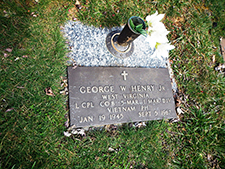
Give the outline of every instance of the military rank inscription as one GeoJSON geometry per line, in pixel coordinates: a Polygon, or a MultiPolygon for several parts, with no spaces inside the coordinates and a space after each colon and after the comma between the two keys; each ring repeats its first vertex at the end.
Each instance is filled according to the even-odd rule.
{"type": "Polygon", "coordinates": [[[72,69],[72,67],[68,67],[69,95],[70,119],[70,125],[75,125],[76,127],[95,126],[99,125],[123,123],[132,122],[174,118],[176,117],[175,108],[175,104],[173,98],[171,84],[169,76],[168,69],[162,68],[135,68],[113,67],[77,67],[76,69],[72,69]]]}

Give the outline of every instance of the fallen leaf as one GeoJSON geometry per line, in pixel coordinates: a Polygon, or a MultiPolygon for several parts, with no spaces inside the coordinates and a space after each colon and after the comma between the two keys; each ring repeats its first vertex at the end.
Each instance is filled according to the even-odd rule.
{"type": "Polygon", "coordinates": [[[69,126],[69,119],[67,119],[67,120],[64,124],[67,129],[69,126]]]}
{"type": "Polygon", "coordinates": [[[17,57],[14,61],[20,60],[19,59],[19,57],[17,57]]]}
{"type": "Polygon", "coordinates": [[[68,92],[64,90],[63,90],[59,92],[61,93],[59,94],[68,95],[68,92]]]}
{"type": "Polygon", "coordinates": [[[9,109],[8,109],[4,112],[8,112],[13,110],[15,108],[11,108],[9,109]]]}
{"type": "Polygon", "coordinates": [[[145,122],[136,122],[136,124],[135,122],[133,126],[138,128],[143,127],[147,126],[146,125],[145,122]]]}
{"type": "Polygon", "coordinates": [[[77,126],[73,125],[69,127],[68,130],[69,131],[75,129],[76,127],[77,126]]]}
{"type": "Polygon", "coordinates": [[[178,107],[177,110],[177,114],[179,115],[184,114],[184,113],[180,107],[178,107]]]}
{"type": "Polygon", "coordinates": [[[39,16],[35,14],[35,12],[32,12],[30,15],[34,17],[35,17],[39,16]]]}
{"type": "Polygon", "coordinates": [[[113,148],[109,147],[108,150],[109,151],[115,151],[113,148]]]}
{"type": "MultiPolygon", "coordinates": [[[[62,81],[61,86],[62,87],[67,87],[68,86],[67,81],[67,79],[66,78],[62,78],[63,83],[62,81]]],[[[68,91],[68,90],[67,89],[67,91],[68,91]]]]}
{"type": "Polygon", "coordinates": [[[68,85],[68,84],[63,82],[62,84],[61,82],[61,87],[67,87],[68,85]]]}
{"type": "Polygon", "coordinates": [[[170,122],[171,123],[173,123],[180,122],[180,118],[173,118],[175,119],[171,119],[170,122]]]}
{"type": "Polygon", "coordinates": [[[70,132],[73,134],[77,134],[82,136],[86,136],[85,131],[84,129],[74,129],[70,132]]]}
{"type": "Polygon", "coordinates": [[[215,55],[213,55],[212,60],[214,64],[216,61],[215,55]]]}
{"type": "Polygon", "coordinates": [[[110,131],[110,125],[106,125],[104,126],[105,130],[110,131]]]}
{"type": "Polygon", "coordinates": [[[26,87],[21,86],[17,86],[17,88],[22,89],[26,87]]]}
{"type": "Polygon", "coordinates": [[[8,54],[4,53],[4,56],[5,58],[9,56],[8,54]]]}
{"type": "Polygon", "coordinates": [[[72,69],[76,69],[77,67],[77,66],[76,62],[73,62],[72,67],[73,65],[72,69]]]}
{"type": "Polygon", "coordinates": [[[117,153],[118,151],[118,149],[114,149],[110,147],[109,146],[108,151],[115,152],[117,153]]]}
{"type": "Polygon", "coordinates": [[[72,136],[70,135],[72,134],[66,131],[65,133],[64,131],[64,136],[68,137],[72,136]]]}
{"type": "Polygon", "coordinates": [[[63,82],[67,82],[67,77],[60,76],[60,77],[63,82]]]}
{"type": "Polygon", "coordinates": [[[12,52],[12,49],[8,48],[4,50],[8,51],[6,52],[12,52]]]}
{"type": "Polygon", "coordinates": [[[80,2],[77,0],[76,0],[75,7],[76,5],[77,9],[81,9],[82,8],[80,2]]]}
{"type": "Polygon", "coordinates": [[[76,5],[80,5],[80,4],[79,0],[76,0],[75,6],[76,5]]]}
{"type": "Polygon", "coordinates": [[[53,96],[55,96],[54,93],[53,93],[51,88],[49,87],[48,87],[45,89],[46,95],[53,96]]]}
{"type": "Polygon", "coordinates": [[[212,159],[212,155],[208,154],[207,155],[207,160],[210,162],[212,159]]]}

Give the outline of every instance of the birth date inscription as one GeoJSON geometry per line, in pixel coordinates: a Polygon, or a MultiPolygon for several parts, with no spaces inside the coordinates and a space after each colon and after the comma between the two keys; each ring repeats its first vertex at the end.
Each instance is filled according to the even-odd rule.
{"type": "Polygon", "coordinates": [[[80,127],[122,123],[142,121],[176,118],[174,99],[173,99],[172,90],[169,75],[167,69],[141,68],[131,68],[109,67],[79,67],[75,69],[68,67],[69,95],[70,119],[70,125],[75,125],[76,127],[80,127]]]}

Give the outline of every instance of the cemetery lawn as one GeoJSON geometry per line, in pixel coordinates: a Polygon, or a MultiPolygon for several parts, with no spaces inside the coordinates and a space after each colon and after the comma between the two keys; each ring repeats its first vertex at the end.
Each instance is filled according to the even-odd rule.
{"type": "Polygon", "coordinates": [[[51,1],[47,0],[3,0],[0,4],[0,54],[1,58],[0,65],[0,154],[0,168],[125,168],[225,168],[225,114],[225,78],[222,73],[215,71],[215,67],[224,62],[220,53],[219,38],[225,36],[225,0],[194,1],[160,0],[151,1],[145,0],[123,1],[113,0],[109,1],[97,0],[80,0],[80,4],[74,5],[76,1],[68,0],[51,1]],[[66,101],[68,97],[59,93],[63,89],[61,85],[62,77],[66,77],[67,60],[66,56],[67,50],[66,41],[60,32],[60,27],[69,19],[77,19],[84,23],[98,27],[124,25],[129,17],[135,15],[144,18],[149,14],[153,14],[156,10],[167,15],[163,21],[170,32],[168,37],[170,41],[176,48],[170,52],[170,61],[179,90],[176,99],[177,105],[184,114],[179,115],[181,121],[172,123],[164,120],[148,122],[146,127],[136,128],[130,127],[126,124],[114,130],[106,129],[86,132],[86,137],[77,136],[65,137],[62,132],[67,130],[64,124],[66,120],[65,116],[68,112],[66,101]],[[53,94],[46,95],[46,89],[51,88],[53,94]]]}

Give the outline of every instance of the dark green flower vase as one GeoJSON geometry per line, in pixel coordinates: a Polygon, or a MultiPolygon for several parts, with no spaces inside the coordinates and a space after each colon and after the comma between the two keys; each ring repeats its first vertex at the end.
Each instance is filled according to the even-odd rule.
{"type": "Polygon", "coordinates": [[[106,45],[109,51],[112,55],[122,59],[129,57],[133,53],[134,49],[134,45],[133,42],[137,37],[141,35],[141,34],[132,29],[130,25],[130,20],[131,18],[135,26],[136,25],[142,24],[144,30],[146,27],[145,22],[139,17],[135,16],[131,16],[133,17],[129,18],[128,22],[125,26],[121,32],[117,30],[115,31],[110,32],[107,36],[106,41],[106,45]]]}

